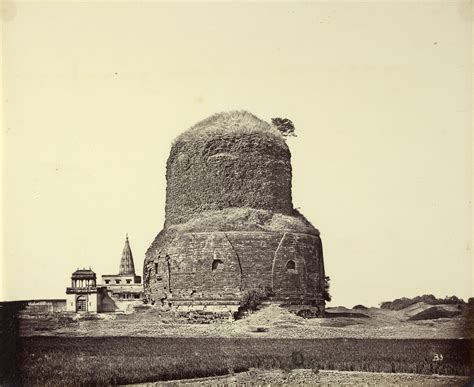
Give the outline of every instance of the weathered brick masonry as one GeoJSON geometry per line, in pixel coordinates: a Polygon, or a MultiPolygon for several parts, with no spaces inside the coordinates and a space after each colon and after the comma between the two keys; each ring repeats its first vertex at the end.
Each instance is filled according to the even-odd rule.
{"type": "Polygon", "coordinates": [[[234,300],[239,298],[243,290],[262,287],[272,289],[279,299],[315,301],[320,302],[318,295],[322,292],[320,275],[323,271],[323,266],[319,236],[289,232],[221,232],[184,233],[177,236],[164,256],[149,257],[145,270],[145,279],[149,292],[165,302],[173,300],[234,300]],[[288,261],[294,261],[295,269],[287,269],[288,261]]]}
{"type": "Polygon", "coordinates": [[[160,305],[198,302],[212,304],[236,303],[240,300],[244,291],[259,288],[272,289],[274,300],[313,304],[323,308],[324,267],[321,242],[318,231],[304,217],[294,210],[291,198],[291,174],[290,153],[286,143],[278,131],[249,113],[232,112],[214,116],[198,124],[179,138],[173,145],[167,165],[166,225],[147,251],[144,268],[145,299],[160,305]]]}
{"type": "Polygon", "coordinates": [[[264,209],[291,215],[293,209],[291,195],[291,174],[290,152],[285,142],[266,137],[258,133],[237,133],[229,132],[203,142],[199,137],[194,141],[178,141],[173,145],[167,164],[167,175],[166,226],[185,222],[202,212],[220,210],[232,207],[236,208],[245,207],[264,209]]]}

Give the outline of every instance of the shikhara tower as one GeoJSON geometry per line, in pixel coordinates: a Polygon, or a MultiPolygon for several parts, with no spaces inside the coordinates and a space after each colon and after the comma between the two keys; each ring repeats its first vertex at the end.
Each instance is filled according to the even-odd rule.
{"type": "Polygon", "coordinates": [[[132,251],[130,245],[129,239],[127,233],[120,262],[119,273],[116,275],[102,275],[102,281],[103,285],[107,286],[107,290],[111,297],[120,300],[132,300],[141,299],[143,296],[143,287],[141,281],[141,276],[135,275],[135,270],[132,251]]]}
{"type": "Polygon", "coordinates": [[[126,234],[126,238],[125,243],[122,254],[119,271],[119,275],[131,275],[135,276],[135,270],[132,252],[130,246],[129,240],[128,238],[128,234],[126,234]]]}

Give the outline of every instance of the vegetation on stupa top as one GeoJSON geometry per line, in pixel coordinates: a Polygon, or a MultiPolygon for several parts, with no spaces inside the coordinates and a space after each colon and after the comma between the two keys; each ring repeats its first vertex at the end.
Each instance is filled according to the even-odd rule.
{"type": "MultiPolygon", "coordinates": [[[[213,232],[221,232],[234,231],[247,232],[251,231],[270,232],[290,232],[310,234],[320,236],[319,230],[314,227],[306,218],[295,209],[292,215],[287,215],[268,210],[265,210],[245,207],[247,208],[228,208],[221,210],[206,211],[184,223],[174,224],[168,226],[159,233],[149,248],[147,254],[157,249],[163,252],[168,248],[176,236],[182,233],[213,232]]],[[[329,284],[326,290],[329,291],[329,284]]]]}
{"type": "Polygon", "coordinates": [[[288,136],[292,136],[296,137],[294,125],[292,121],[286,118],[285,118],[275,117],[277,118],[272,118],[272,124],[282,135],[286,137],[288,136]]]}
{"type": "Polygon", "coordinates": [[[196,141],[201,143],[211,139],[217,139],[221,137],[248,135],[257,134],[262,137],[268,138],[283,147],[287,147],[283,134],[276,127],[246,111],[230,111],[226,112],[217,113],[201,121],[194,125],[188,130],[184,132],[176,138],[173,145],[181,142],[196,141]]]}
{"type": "Polygon", "coordinates": [[[209,211],[200,213],[198,217],[193,218],[187,222],[170,226],[169,228],[181,232],[199,232],[222,231],[259,231],[274,232],[287,231],[319,235],[319,231],[302,215],[295,211],[293,216],[278,213],[268,210],[249,208],[229,208],[217,211],[209,211]]]}

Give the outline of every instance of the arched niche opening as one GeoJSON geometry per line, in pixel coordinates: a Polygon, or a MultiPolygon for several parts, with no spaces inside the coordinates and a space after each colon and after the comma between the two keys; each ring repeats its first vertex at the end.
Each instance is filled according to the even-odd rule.
{"type": "Polygon", "coordinates": [[[296,271],[296,264],[294,260],[289,260],[286,264],[286,269],[287,271],[292,272],[296,271]]]}
{"type": "Polygon", "coordinates": [[[220,259],[215,259],[212,263],[212,272],[218,271],[222,271],[224,267],[224,265],[223,261],[219,260],[220,259]]]}

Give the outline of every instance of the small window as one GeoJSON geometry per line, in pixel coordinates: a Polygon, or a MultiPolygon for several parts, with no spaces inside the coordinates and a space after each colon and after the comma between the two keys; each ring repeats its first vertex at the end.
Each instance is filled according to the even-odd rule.
{"type": "Polygon", "coordinates": [[[115,280],[116,284],[120,284],[120,280],[115,280]]]}
{"type": "Polygon", "coordinates": [[[127,279],[126,281],[128,285],[129,284],[131,283],[131,279],[127,279]]]}
{"type": "Polygon", "coordinates": [[[296,266],[295,261],[291,260],[287,262],[286,267],[287,271],[294,271],[296,270],[296,266]]]}
{"type": "Polygon", "coordinates": [[[141,298],[140,297],[140,295],[138,294],[134,294],[134,298],[137,299],[141,298]]]}
{"type": "Polygon", "coordinates": [[[154,263],[155,273],[158,273],[158,263],[156,262],[154,263]]]}
{"type": "Polygon", "coordinates": [[[224,267],[224,263],[220,260],[214,260],[212,264],[212,271],[222,271],[224,267]]]}
{"type": "Polygon", "coordinates": [[[109,284],[110,282],[110,280],[105,280],[105,284],[109,284]]]}

